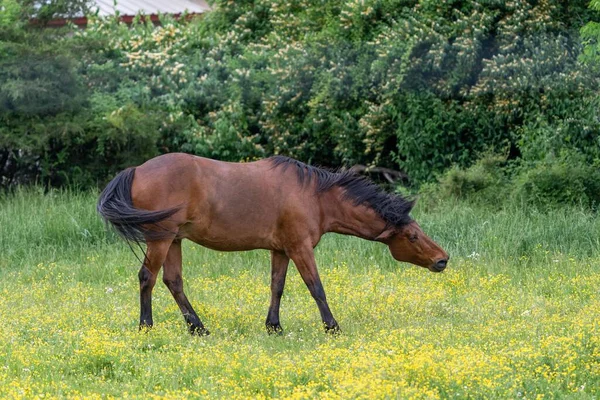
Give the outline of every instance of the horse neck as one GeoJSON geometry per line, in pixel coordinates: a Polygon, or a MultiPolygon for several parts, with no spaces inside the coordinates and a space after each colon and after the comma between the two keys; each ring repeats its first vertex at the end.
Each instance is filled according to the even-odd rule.
{"type": "Polygon", "coordinates": [[[369,207],[364,205],[356,205],[350,200],[344,199],[343,190],[337,186],[321,195],[322,224],[324,232],[333,232],[343,234],[356,236],[368,240],[373,240],[383,232],[387,225],[383,219],[377,215],[375,211],[369,207]]]}

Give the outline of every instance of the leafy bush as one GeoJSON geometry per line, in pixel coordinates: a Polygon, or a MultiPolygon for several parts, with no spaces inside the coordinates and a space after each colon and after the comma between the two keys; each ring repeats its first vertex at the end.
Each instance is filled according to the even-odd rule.
{"type": "Polygon", "coordinates": [[[484,204],[497,206],[503,203],[510,195],[510,175],[507,170],[511,169],[507,165],[506,156],[491,154],[485,155],[469,168],[463,169],[455,165],[439,176],[437,184],[430,184],[422,186],[421,193],[428,199],[434,202],[447,201],[448,198],[464,199],[484,204]]]}
{"type": "MultiPolygon", "coordinates": [[[[590,21],[581,28],[581,35],[584,41],[585,46],[581,58],[591,66],[597,66],[600,59],[600,23],[597,21],[590,21]]],[[[589,4],[590,10],[600,12],[600,0],[591,0],[589,4]]]]}
{"type": "Polygon", "coordinates": [[[455,166],[446,172],[443,176],[440,182],[443,189],[449,194],[455,195],[458,197],[471,195],[491,188],[494,190],[493,197],[498,197],[502,195],[496,192],[506,183],[505,172],[503,168],[506,163],[506,158],[502,156],[493,155],[489,155],[477,161],[477,163],[465,170],[461,170],[455,166]]]}
{"type": "MultiPolygon", "coordinates": [[[[38,181],[48,185],[94,186],[118,170],[158,154],[159,128],[166,116],[163,109],[141,101],[136,96],[139,87],[123,81],[114,67],[106,68],[110,64],[105,57],[90,63],[89,54],[69,29],[42,30],[36,25],[18,24],[12,25],[5,21],[0,28],[11,40],[6,42],[0,56],[0,186],[38,181]],[[98,71],[103,71],[105,80],[101,83],[96,79],[98,71]],[[118,94],[110,91],[109,81],[114,87],[121,87],[118,94]]],[[[15,3],[9,15],[15,23],[29,17],[30,11],[25,6],[15,3]]],[[[56,12],[63,10],[68,1],[48,2],[56,12]]],[[[80,6],[84,2],[73,0],[80,6]]]]}
{"type": "Polygon", "coordinates": [[[439,177],[437,183],[425,185],[420,189],[427,201],[435,203],[450,198],[465,200],[495,207],[505,205],[508,201],[520,204],[531,204],[543,208],[561,205],[573,205],[596,209],[600,203],[600,168],[598,164],[589,164],[581,153],[563,152],[557,157],[550,154],[543,160],[530,163],[506,163],[506,157],[490,154],[483,157],[469,168],[463,169],[455,165],[439,177]]]}
{"type": "MultiPolygon", "coordinates": [[[[566,3],[557,0],[533,1],[440,2],[407,0],[295,1],[261,0],[238,2],[216,0],[212,11],[200,19],[164,19],[158,28],[139,19],[130,27],[113,18],[91,18],[88,28],[76,31],[44,31],[26,24],[18,2],[0,0],[7,13],[0,18],[0,29],[7,40],[0,45],[0,160],[1,185],[38,179],[55,186],[71,183],[87,186],[102,182],[120,169],[162,152],[181,151],[232,161],[248,160],[281,153],[309,162],[332,166],[362,164],[402,169],[415,185],[430,181],[451,166],[468,169],[484,151],[508,148],[508,159],[537,163],[550,154],[579,150],[588,164],[598,159],[598,70],[580,63],[579,27],[598,16],[583,0],[566,3]]],[[[63,11],[67,0],[52,3],[63,11]]],[[[82,6],[82,0],[72,0],[74,9],[82,6]]]]}
{"type": "Polygon", "coordinates": [[[513,197],[519,201],[538,205],[544,207],[566,204],[597,208],[600,203],[600,167],[589,164],[577,159],[562,158],[539,163],[533,168],[525,170],[515,178],[516,185],[513,191],[513,197]]]}

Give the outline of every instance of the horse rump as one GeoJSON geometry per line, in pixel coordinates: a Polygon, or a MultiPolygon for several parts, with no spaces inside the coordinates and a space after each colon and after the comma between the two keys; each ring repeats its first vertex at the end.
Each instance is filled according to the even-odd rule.
{"type": "Polygon", "coordinates": [[[131,189],[135,173],[135,168],[131,167],[122,171],[112,180],[108,184],[100,195],[97,205],[97,211],[103,219],[107,225],[111,225],[124,240],[140,243],[144,242],[164,239],[169,237],[173,237],[174,233],[158,224],[169,218],[179,211],[181,207],[177,207],[156,211],[152,211],[135,208],[133,205],[131,189]]]}

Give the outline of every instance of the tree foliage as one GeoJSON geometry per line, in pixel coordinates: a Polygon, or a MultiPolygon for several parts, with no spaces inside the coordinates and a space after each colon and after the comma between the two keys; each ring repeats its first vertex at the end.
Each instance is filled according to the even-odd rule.
{"type": "MultiPolygon", "coordinates": [[[[179,151],[234,161],[284,154],[321,165],[360,164],[391,167],[405,171],[415,183],[427,181],[453,165],[468,167],[486,150],[497,150],[531,165],[567,152],[579,152],[587,164],[600,161],[600,124],[598,116],[598,71],[579,61],[582,55],[579,28],[598,17],[585,1],[531,0],[527,1],[303,0],[214,1],[214,10],[199,19],[164,19],[158,28],[139,19],[130,28],[114,18],[91,18],[87,29],[66,36],[53,31],[42,34],[47,39],[16,53],[13,43],[29,43],[32,28],[23,23],[10,0],[1,0],[20,24],[7,38],[11,46],[0,48],[0,121],[0,148],[21,160],[39,177],[52,184],[75,183],[87,185],[104,180],[118,169],[162,152],[179,151]]],[[[14,179],[4,170],[4,180],[14,179]]],[[[0,30],[8,25],[0,18],[0,30]]]]}
{"type": "MultiPolygon", "coordinates": [[[[597,64],[600,60],[600,23],[597,21],[589,21],[581,30],[581,35],[585,44],[582,59],[590,64],[597,64]]],[[[589,8],[597,12],[600,12],[600,0],[591,0],[589,4],[589,8]]]]}

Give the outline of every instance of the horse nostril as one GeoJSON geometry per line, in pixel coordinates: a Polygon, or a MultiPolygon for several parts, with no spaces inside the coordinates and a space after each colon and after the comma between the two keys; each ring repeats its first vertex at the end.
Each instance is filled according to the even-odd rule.
{"type": "Polygon", "coordinates": [[[435,267],[436,269],[441,270],[445,269],[447,265],[447,259],[443,259],[436,262],[435,267]]]}

